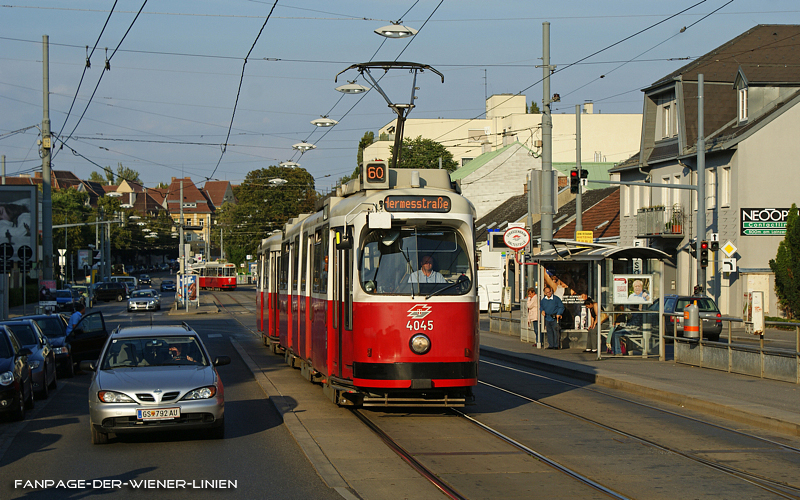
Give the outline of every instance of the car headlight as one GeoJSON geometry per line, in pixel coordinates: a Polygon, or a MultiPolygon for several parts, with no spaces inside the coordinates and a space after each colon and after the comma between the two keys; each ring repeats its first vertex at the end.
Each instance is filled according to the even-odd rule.
{"type": "Polygon", "coordinates": [[[69,348],[67,347],[57,347],[53,349],[53,350],[55,354],[69,354],[69,348]]]}
{"type": "Polygon", "coordinates": [[[98,391],[98,398],[101,402],[110,403],[132,403],[135,401],[125,394],[113,391],[98,391]]]}
{"type": "Polygon", "coordinates": [[[40,362],[38,361],[29,361],[29,366],[31,370],[36,369],[40,366],[40,362]]]}
{"type": "Polygon", "coordinates": [[[13,383],[14,379],[14,375],[12,371],[8,371],[1,374],[0,375],[0,385],[7,386],[13,383]]]}
{"type": "Polygon", "coordinates": [[[216,386],[207,386],[190,391],[180,400],[195,400],[213,398],[216,394],[216,386]]]}
{"type": "Polygon", "coordinates": [[[409,343],[411,349],[414,353],[419,354],[426,354],[430,350],[431,346],[431,341],[426,335],[422,334],[415,334],[411,339],[409,343]]]}

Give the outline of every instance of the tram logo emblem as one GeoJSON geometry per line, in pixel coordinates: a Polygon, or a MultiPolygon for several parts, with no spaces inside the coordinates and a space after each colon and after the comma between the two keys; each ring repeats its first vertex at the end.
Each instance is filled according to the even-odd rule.
{"type": "Polygon", "coordinates": [[[431,311],[431,307],[426,304],[417,304],[408,310],[408,317],[416,319],[421,319],[427,316],[431,311]]]}

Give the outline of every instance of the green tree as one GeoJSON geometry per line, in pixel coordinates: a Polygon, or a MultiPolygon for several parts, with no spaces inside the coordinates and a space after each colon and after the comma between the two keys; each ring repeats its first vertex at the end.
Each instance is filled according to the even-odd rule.
{"type": "Polygon", "coordinates": [[[154,187],[157,189],[169,189],[169,187],[170,185],[164,182],[160,182],[154,187]]]}
{"type": "Polygon", "coordinates": [[[796,204],[792,204],[790,212],[788,216],[784,241],[780,242],[775,259],[769,261],[770,267],[775,274],[775,289],[779,304],[789,319],[797,317],[800,312],[800,223],[796,204]]]}
{"type": "Polygon", "coordinates": [[[403,139],[401,146],[400,160],[396,168],[433,169],[439,168],[439,158],[442,158],[442,168],[450,172],[455,171],[458,167],[458,163],[453,159],[453,155],[441,144],[435,141],[418,136],[416,139],[403,139]]]}
{"type": "Polygon", "coordinates": [[[374,132],[370,131],[365,133],[363,137],[360,140],[358,145],[357,162],[357,167],[363,163],[363,156],[364,150],[374,142],[374,132]]]}
{"type": "Polygon", "coordinates": [[[100,183],[102,185],[108,185],[108,181],[106,177],[104,177],[101,173],[94,171],[90,174],[90,175],[88,180],[94,182],[100,183]]]}
{"type": "MultiPolygon", "coordinates": [[[[90,222],[92,219],[91,208],[86,205],[88,194],[72,188],[52,190],[52,214],[53,225],[76,224],[90,222]]],[[[67,244],[68,255],[74,254],[75,250],[87,248],[89,241],[94,241],[94,228],[88,225],[65,228],[58,228],[53,230],[53,237],[54,247],[63,248],[67,244]]]]}
{"type": "Polygon", "coordinates": [[[131,182],[134,182],[138,184],[143,184],[141,180],[138,172],[122,165],[121,161],[118,165],[116,172],[116,184],[120,184],[124,180],[131,182]]]}
{"type": "Polygon", "coordinates": [[[539,108],[537,103],[534,101],[532,101],[530,107],[529,107],[527,112],[530,114],[541,114],[540,108],[539,108]]]}

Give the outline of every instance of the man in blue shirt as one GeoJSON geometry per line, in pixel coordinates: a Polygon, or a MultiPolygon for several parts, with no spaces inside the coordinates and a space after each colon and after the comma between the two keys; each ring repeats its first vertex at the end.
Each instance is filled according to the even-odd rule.
{"type": "Polygon", "coordinates": [[[547,285],[544,289],[545,297],[541,299],[540,309],[546,325],[548,349],[559,349],[560,337],[561,330],[560,325],[560,321],[564,311],[564,307],[563,303],[559,297],[554,295],[551,287],[547,285]]]}
{"type": "Polygon", "coordinates": [[[76,311],[71,315],[67,325],[66,334],[69,335],[72,331],[78,322],[80,321],[85,310],[85,306],[83,303],[79,303],[76,307],[77,307],[76,311]]]}

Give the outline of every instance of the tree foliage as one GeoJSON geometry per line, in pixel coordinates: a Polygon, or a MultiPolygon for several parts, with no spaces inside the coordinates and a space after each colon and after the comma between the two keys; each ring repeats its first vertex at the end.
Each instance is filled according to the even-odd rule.
{"type": "MultiPolygon", "coordinates": [[[[237,204],[225,203],[217,212],[217,224],[221,228],[224,250],[228,260],[237,264],[244,262],[246,254],[255,254],[258,244],[273,231],[280,228],[291,218],[301,213],[310,213],[314,211],[317,196],[314,185],[314,178],[305,169],[273,166],[249,172],[244,181],[233,191],[237,199],[237,204]]],[[[219,247],[220,230],[212,230],[212,242],[219,247]]]]}
{"type": "Polygon", "coordinates": [[[363,162],[363,156],[364,150],[374,142],[374,132],[368,130],[360,140],[358,145],[357,162],[357,169],[363,162]]]}
{"type": "Polygon", "coordinates": [[[527,111],[530,114],[541,114],[540,108],[539,108],[538,104],[534,101],[532,101],[530,106],[527,111]]]}
{"type": "Polygon", "coordinates": [[[770,267],[775,274],[775,289],[779,304],[789,319],[797,317],[800,313],[800,217],[798,213],[796,204],[792,204],[787,220],[786,231],[784,241],[780,242],[775,259],[769,261],[770,267]]]}
{"type": "Polygon", "coordinates": [[[108,181],[107,178],[100,173],[96,171],[92,171],[90,175],[88,180],[92,182],[96,182],[102,185],[108,185],[108,181]]]}
{"type": "Polygon", "coordinates": [[[442,158],[442,168],[450,172],[455,171],[458,167],[458,163],[453,159],[453,155],[441,144],[432,140],[419,136],[415,139],[404,138],[401,145],[400,159],[396,168],[431,169],[439,168],[439,158],[442,158]]]}

